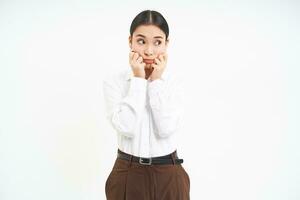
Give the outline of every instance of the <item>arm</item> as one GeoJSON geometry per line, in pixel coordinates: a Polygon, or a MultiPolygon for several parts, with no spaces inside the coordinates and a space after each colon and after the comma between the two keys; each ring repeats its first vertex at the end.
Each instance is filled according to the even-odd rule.
{"type": "Polygon", "coordinates": [[[156,79],[149,83],[149,88],[148,93],[149,91],[150,106],[153,114],[154,122],[155,126],[154,127],[157,134],[162,138],[168,137],[180,128],[182,124],[183,108],[183,87],[181,79],[176,79],[167,84],[164,80],[156,79]]]}
{"type": "Polygon", "coordinates": [[[133,77],[130,83],[128,92],[126,96],[122,97],[121,91],[118,85],[116,80],[108,81],[107,80],[103,81],[103,89],[104,97],[106,108],[106,119],[110,122],[114,129],[125,136],[130,137],[134,137],[134,131],[140,117],[140,114],[145,105],[146,99],[146,88],[147,80],[142,78],[137,77],[133,77]]]}

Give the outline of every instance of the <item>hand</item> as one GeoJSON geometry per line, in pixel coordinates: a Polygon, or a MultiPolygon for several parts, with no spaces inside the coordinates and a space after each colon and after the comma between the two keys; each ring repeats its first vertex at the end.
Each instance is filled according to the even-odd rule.
{"type": "Polygon", "coordinates": [[[144,68],[146,64],[143,61],[143,57],[139,55],[139,53],[132,51],[129,54],[129,62],[133,72],[134,76],[138,77],[145,78],[145,72],[144,68]]]}
{"type": "Polygon", "coordinates": [[[153,64],[150,65],[154,68],[150,76],[150,79],[151,81],[161,78],[161,76],[165,68],[167,63],[167,59],[168,57],[167,53],[164,53],[158,56],[160,57],[156,58],[155,59],[155,60],[153,64]]]}

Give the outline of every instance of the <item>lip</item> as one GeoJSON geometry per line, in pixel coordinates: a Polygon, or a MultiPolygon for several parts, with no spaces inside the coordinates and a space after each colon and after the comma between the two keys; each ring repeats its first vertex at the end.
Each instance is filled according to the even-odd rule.
{"type": "Polygon", "coordinates": [[[143,59],[144,62],[150,64],[154,63],[154,59],[143,59]]]}

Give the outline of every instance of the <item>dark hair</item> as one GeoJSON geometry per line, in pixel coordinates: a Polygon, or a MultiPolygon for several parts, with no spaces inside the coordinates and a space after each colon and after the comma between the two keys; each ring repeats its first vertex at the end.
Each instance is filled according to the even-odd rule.
{"type": "Polygon", "coordinates": [[[169,29],[168,24],[164,17],[163,18],[162,14],[156,11],[152,10],[145,10],[141,12],[133,19],[133,20],[130,27],[130,35],[132,36],[136,28],[141,25],[155,25],[161,29],[165,34],[166,36],[166,40],[168,39],[169,33],[169,29]]]}

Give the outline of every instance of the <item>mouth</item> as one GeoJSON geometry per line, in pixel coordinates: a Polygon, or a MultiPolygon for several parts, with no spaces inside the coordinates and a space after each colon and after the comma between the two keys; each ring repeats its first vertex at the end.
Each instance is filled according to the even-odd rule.
{"type": "Polygon", "coordinates": [[[147,64],[153,64],[154,63],[154,59],[143,59],[143,61],[147,64]]]}

